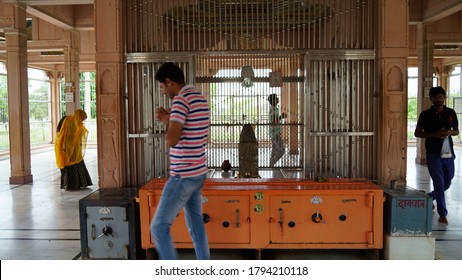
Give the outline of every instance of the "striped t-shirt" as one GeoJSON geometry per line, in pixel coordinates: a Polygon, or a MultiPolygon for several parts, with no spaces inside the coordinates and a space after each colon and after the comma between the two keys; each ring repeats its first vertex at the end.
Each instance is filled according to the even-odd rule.
{"type": "Polygon", "coordinates": [[[185,86],[180,91],[173,99],[170,116],[170,121],[179,123],[183,125],[182,131],[178,144],[170,148],[170,176],[180,175],[182,177],[194,177],[207,173],[206,156],[206,149],[209,133],[209,108],[208,103],[204,96],[191,86],[185,86]]]}

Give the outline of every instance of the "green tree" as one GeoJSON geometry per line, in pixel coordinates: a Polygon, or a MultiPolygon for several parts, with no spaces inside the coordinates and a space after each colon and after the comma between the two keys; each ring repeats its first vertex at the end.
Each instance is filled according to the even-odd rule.
{"type": "Polygon", "coordinates": [[[417,118],[417,99],[415,98],[409,98],[408,101],[408,119],[416,120],[417,118]]]}
{"type": "Polygon", "coordinates": [[[49,83],[45,82],[41,82],[39,87],[33,89],[29,80],[29,109],[30,119],[39,121],[48,120],[49,112],[49,102],[48,97],[49,87],[49,83]]]}
{"type": "Polygon", "coordinates": [[[7,80],[6,76],[2,75],[0,75],[0,123],[4,123],[8,122],[8,105],[7,86],[7,80]]]}
{"type": "MultiPolygon", "coordinates": [[[[96,119],[96,83],[95,81],[96,77],[96,73],[94,72],[81,72],[79,77],[80,81],[79,90],[80,88],[80,100],[81,104],[85,104],[86,103],[84,102],[89,100],[85,100],[85,96],[86,86],[88,86],[89,84],[90,90],[90,110],[91,114],[90,119],[96,119]]],[[[87,110],[87,108],[84,109],[87,110]]]]}

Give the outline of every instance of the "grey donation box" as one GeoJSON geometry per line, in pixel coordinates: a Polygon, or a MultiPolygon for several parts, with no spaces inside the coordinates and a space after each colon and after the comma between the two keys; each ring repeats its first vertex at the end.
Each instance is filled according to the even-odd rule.
{"type": "Polygon", "coordinates": [[[110,188],[106,189],[100,189],[83,198],[79,201],[80,221],[81,251],[82,259],[136,259],[141,250],[140,241],[139,208],[136,202],[137,189],[125,188],[110,188]]]}

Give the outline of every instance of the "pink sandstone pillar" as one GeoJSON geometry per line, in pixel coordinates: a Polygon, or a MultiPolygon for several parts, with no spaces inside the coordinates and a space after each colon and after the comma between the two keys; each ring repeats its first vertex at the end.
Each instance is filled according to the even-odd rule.
{"type": "Polygon", "coordinates": [[[26,21],[26,8],[19,3],[12,8],[13,26],[11,29],[5,29],[7,57],[8,87],[9,130],[10,152],[10,161],[11,169],[10,184],[25,184],[34,181],[31,172],[30,139],[29,116],[28,84],[27,69],[27,44],[26,21]]]}

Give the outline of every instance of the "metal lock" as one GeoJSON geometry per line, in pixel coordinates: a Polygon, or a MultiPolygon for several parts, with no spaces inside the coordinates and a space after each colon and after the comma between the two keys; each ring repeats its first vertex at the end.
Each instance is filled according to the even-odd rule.
{"type": "Polygon", "coordinates": [[[256,194],[255,192],[254,199],[258,201],[259,201],[263,200],[264,196],[262,192],[257,192],[256,194]]]}
{"type": "Polygon", "coordinates": [[[254,212],[257,213],[261,213],[265,210],[264,209],[263,205],[259,204],[256,204],[254,207],[254,212]]]}

